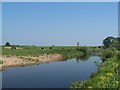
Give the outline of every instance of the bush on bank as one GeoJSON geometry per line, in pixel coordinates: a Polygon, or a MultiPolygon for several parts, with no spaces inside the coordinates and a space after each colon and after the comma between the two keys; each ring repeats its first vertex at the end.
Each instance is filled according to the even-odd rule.
{"type": "Polygon", "coordinates": [[[119,58],[120,58],[119,54],[120,56],[120,52],[116,53],[116,52],[109,50],[111,51],[105,51],[103,55],[101,56],[104,56],[104,60],[105,58],[104,62],[99,65],[98,72],[93,74],[92,74],[90,79],[86,81],[77,81],[72,83],[71,86],[72,90],[76,89],[77,88],[120,88],[119,85],[119,77],[120,79],[118,68],[119,68],[119,64],[117,63],[120,63],[119,58]],[[110,57],[109,55],[110,53],[110,57]]]}

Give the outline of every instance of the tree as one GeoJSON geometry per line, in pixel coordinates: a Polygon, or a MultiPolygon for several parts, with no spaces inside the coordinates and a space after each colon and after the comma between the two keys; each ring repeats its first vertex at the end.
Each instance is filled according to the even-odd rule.
{"type": "Polygon", "coordinates": [[[119,50],[120,50],[120,37],[117,37],[113,42],[111,45],[113,47],[119,50]]]}
{"type": "Polygon", "coordinates": [[[10,46],[10,43],[8,42],[4,45],[6,46],[10,46]]]}
{"type": "Polygon", "coordinates": [[[115,38],[113,37],[107,37],[107,38],[103,40],[103,44],[105,48],[113,48],[119,50],[120,50],[120,37],[115,38]]]}
{"type": "Polygon", "coordinates": [[[77,46],[79,46],[80,42],[77,42],[77,46]]]}
{"type": "Polygon", "coordinates": [[[52,45],[52,47],[55,47],[55,45],[52,45]]]}
{"type": "Polygon", "coordinates": [[[107,38],[103,40],[103,44],[105,48],[111,47],[112,44],[115,40],[115,38],[111,36],[107,37],[107,38]]]}
{"type": "Polygon", "coordinates": [[[120,37],[115,38],[120,42],[120,37]]]}

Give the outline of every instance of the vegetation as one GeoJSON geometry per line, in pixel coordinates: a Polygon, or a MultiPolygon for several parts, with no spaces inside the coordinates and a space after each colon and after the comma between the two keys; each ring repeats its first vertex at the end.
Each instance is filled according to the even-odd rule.
{"type": "Polygon", "coordinates": [[[29,56],[27,55],[34,56],[38,56],[44,54],[62,54],[64,58],[64,59],[73,58],[81,56],[85,56],[85,55],[93,53],[91,52],[96,52],[100,50],[101,49],[95,49],[99,47],[92,47],[78,46],[80,47],[74,46],[51,46],[53,47],[49,46],[18,46],[15,48],[22,48],[20,49],[11,49],[13,48],[9,49],[4,47],[2,49],[2,55],[6,55],[9,56],[13,55],[20,56],[29,56]]]}
{"type": "Polygon", "coordinates": [[[6,46],[10,46],[10,43],[8,42],[4,45],[6,46]]]}
{"type": "Polygon", "coordinates": [[[99,51],[102,53],[102,58],[103,62],[100,64],[96,64],[98,67],[98,71],[99,72],[95,73],[92,74],[90,79],[85,81],[77,81],[72,83],[71,85],[71,89],[73,90],[77,88],[120,88],[119,85],[120,78],[119,73],[118,69],[119,71],[120,60],[119,62],[120,58],[120,52],[118,43],[119,45],[120,43],[120,39],[118,36],[117,38],[111,37],[107,37],[107,38],[103,40],[104,47],[102,49],[101,46],[99,51]]]}
{"type": "Polygon", "coordinates": [[[102,59],[104,62],[107,58],[114,57],[116,55],[116,51],[114,50],[108,49],[106,49],[102,51],[102,59]]]}
{"type": "Polygon", "coordinates": [[[116,37],[110,37],[112,36],[108,37],[107,38],[103,40],[103,44],[105,48],[115,48],[119,50],[120,50],[120,37],[114,38],[116,37]]]}
{"type": "Polygon", "coordinates": [[[99,64],[98,65],[99,69],[98,67],[98,71],[99,72],[95,73],[92,74],[90,79],[86,81],[77,81],[73,83],[72,82],[71,88],[75,89],[78,88],[118,88],[119,83],[118,70],[118,60],[117,56],[113,56],[115,57],[110,57],[106,59],[103,63],[99,64]]]}
{"type": "Polygon", "coordinates": [[[77,51],[75,46],[56,46],[52,47],[46,46],[42,47],[44,46],[40,47],[42,46],[20,46],[18,47],[23,49],[8,49],[3,47],[2,50],[2,54],[5,55],[11,56],[9,55],[23,56],[31,55],[32,56],[38,56],[42,54],[52,54],[56,53],[61,54],[66,58],[74,57],[80,55],[84,54],[83,53],[82,51],[77,51]]]}
{"type": "Polygon", "coordinates": [[[3,62],[4,61],[0,60],[0,64],[3,64],[3,62]]]}

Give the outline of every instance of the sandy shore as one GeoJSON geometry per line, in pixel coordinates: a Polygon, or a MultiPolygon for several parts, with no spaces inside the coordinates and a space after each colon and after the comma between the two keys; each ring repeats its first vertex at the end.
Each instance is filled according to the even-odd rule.
{"type": "Polygon", "coordinates": [[[48,55],[44,54],[39,56],[33,56],[35,57],[31,56],[8,56],[10,57],[6,56],[2,56],[2,59],[1,59],[3,62],[3,64],[0,64],[0,69],[3,69],[11,67],[22,66],[30,65],[37,64],[48,63],[53,61],[62,60],[63,59],[62,55],[58,54],[50,54],[48,55]]]}

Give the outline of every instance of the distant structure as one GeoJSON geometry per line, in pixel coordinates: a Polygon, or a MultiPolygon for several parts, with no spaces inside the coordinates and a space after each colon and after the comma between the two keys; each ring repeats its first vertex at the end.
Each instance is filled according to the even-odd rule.
{"type": "Polygon", "coordinates": [[[77,46],[81,45],[80,44],[80,42],[77,42],[77,46]]]}
{"type": "Polygon", "coordinates": [[[52,45],[53,48],[55,45],[52,45]]]}

